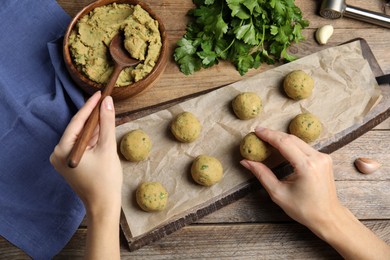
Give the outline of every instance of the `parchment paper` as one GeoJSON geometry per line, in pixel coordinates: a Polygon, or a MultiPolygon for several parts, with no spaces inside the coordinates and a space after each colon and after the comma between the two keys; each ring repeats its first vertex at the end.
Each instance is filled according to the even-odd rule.
{"type": "Polygon", "coordinates": [[[323,140],[359,122],[381,98],[380,90],[368,63],[363,57],[359,41],[327,49],[227,86],[207,94],[182,103],[168,109],[116,127],[118,144],[123,135],[132,129],[142,129],[152,138],[153,148],[148,160],[137,163],[128,162],[122,159],[124,174],[124,181],[122,193],[122,208],[133,237],[141,235],[186,211],[203,204],[245,182],[253,176],[240,165],[239,143],[244,136],[259,125],[287,132],[288,123],[296,115],[303,112],[313,113],[321,120],[324,130],[318,141],[323,140]],[[164,211],[156,213],[146,213],[137,206],[135,199],[135,191],[139,184],[145,181],[157,181],[162,183],[169,193],[168,205],[164,211]],[[191,179],[190,168],[193,159],[201,154],[205,154],[219,158],[224,168],[224,176],[221,182],[211,187],[203,187],[197,184],[191,179]],[[199,119],[203,127],[200,137],[193,143],[185,144],[175,141],[170,132],[169,125],[174,116],[183,111],[190,111],[199,119]],[[283,79],[289,72],[298,69],[303,70],[313,77],[315,84],[312,96],[306,100],[294,101],[286,97],[281,87],[283,79]],[[234,97],[245,90],[255,92],[263,99],[263,112],[255,119],[243,121],[236,118],[231,108],[231,102],[234,97]]]}

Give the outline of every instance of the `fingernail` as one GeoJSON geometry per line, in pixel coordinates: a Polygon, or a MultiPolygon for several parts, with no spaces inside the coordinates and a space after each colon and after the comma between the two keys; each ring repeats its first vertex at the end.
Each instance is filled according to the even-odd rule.
{"type": "Polygon", "coordinates": [[[261,131],[265,130],[265,128],[261,126],[258,126],[255,128],[255,132],[263,132],[261,131]]]}
{"type": "Polygon", "coordinates": [[[92,96],[95,96],[99,95],[100,96],[101,95],[101,91],[99,90],[95,92],[92,96]]]}
{"type": "Polygon", "coordinates": [[[250,169],[250,165],[248,161],[246,160],[241,160],[240,163],[241,165],[248,169],[250,169]]]}
{"type": "Polygon", "coordinates": [[[111,96],[107,96],[104,101],[105,106],[107,110],[113,110],[113,101],[111,96]]]}

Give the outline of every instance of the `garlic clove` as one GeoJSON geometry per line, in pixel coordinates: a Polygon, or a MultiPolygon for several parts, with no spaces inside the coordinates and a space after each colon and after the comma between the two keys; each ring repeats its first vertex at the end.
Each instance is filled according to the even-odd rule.
{"type": "Polygon", "coordinates": [[[381,167],[381,164],[378,162],[372,159],[368,158],[360,157],[361,158],[357,158],[354,163],[356,167],[361,173],[365,174],[369,174],[374,172],[381,167]]]}
{"type": "Polygon", "coordinates": [[[334,29],[332,25],[325,25],[319,28],[318,28],[315,34],[316,39],[318,43],[322,45],[326,44],[332,35],[334,31],[334,29]]]}

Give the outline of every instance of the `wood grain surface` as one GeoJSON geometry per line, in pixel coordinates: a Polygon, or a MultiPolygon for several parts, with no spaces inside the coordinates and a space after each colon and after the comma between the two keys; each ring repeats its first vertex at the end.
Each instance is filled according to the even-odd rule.
{"type": "MultiPolygon", "coordinates": [[[[342,258],[331,247],[319,239],[304,227],[291,220],[278,206],[273,203],[265,192],[259,188],[241,199],[162,239],[133,252],[129,252],[125,239],[122,236],[121,259],[182,259],[205,258],[219,259],[223,258],[242,259],[338,259],[342,258]]],[[[390,152],[390,120],[386,120],[372,130],[332,154],[338,195],[342,203],[346,206],[368,227],[390,244],[390,152]],[[358,157],[370,157],[379,161],[384,165],[372,175],[363,175],[357,172],[353,165],[353,160],[358,157]]],[[[298,45],[292,46],[289,51],[301,57],[331,46],[335,46],[354,38],[361,37],[367,41],[384,73],[390,73],[390,30],[373,25],[346,18],[330,21],[318,16],[320,1],[308,0],[296,0],[296,4],[302,9],[304,15],[310,22],[309,28],[304,30],[306,41],[298,45]],[[331,23],[335,28],[335,33],[326,46],[319,46],[314,39],[314,32],[319,26],[331,23]]],[[[211,69],[202,71],[191,76],[185,76],[181,74],[171,58],[163,77],[153,88],[133,99],[116,104],[119,123],[132,118],[137,110],[139,115],[148,114],[151,109],[145,109],[161,104],[169,106],[172,99],[183,97],[230,83],[242,79],[232,66],[223,63],[211,69]]],[[[175,47],[175,43],[183,34],[187,21],[186,12],[193,6],[191,0],[145,0],[153,9],[157,10],[168,31],[171,53],[175,47]]],[[[69,243],[55,259],[81,259],[85,249],[86,227],[84,221],[69,243]]],[[[0,237],[0,259],[30,259],[27,255],[4,239],[0,237]]],[[[361,0],[349,0],[348,4],[379,12],[390,14],[390,8],[386,8],[382,0],[365,1],[361,0]]],[[[91,2],[90,0],[58,0],[59,4],[73,17],[82,7],[91,2]]],[[[246,77],[270,68],[270,66],[263,66],[258,70],[249,72],[246,77]]]]}
{"type": "MultiPolygon", "coordinates": [[[[291,47],[289,52],[299,57],[307,55],[328,47],[337,45],[348,40],[359,37],[365,38],[369,35],[367,40],[384,72],[390,72],[390,64],[386,60],[386,47],[390,41],[390,37],[389,30],[358,21],[346,18],[335,20],[327,20],[317,15],[320,4],[320,2],[311,0],[307,1],[296,1],[296,3],[301,9],[305,18],[309,20],[310,24],[309,28],[303,31],[306,41],[291,47]],[[327,23],[331,23],[335,28],[335,33],[329,41],[327,45],[323,46],[318,45],[314,38],[314,32],[318,27],[327,23]]],[[[170,59],[164,74],[156,84],[150,89],[133,98],[115,103],[117,114],[127,114],[147,108],[154,107],[159,104],[172,100],[172,97],[177,98],[189,96],[194,93],[201,92],[242,79],[242,78],[231,64],[222,63],[212,68],[195,73],[194,75],[186,76],[179,72],[177,65],[175,64],[171,54],[170,59]]],[[[181,38],[184,33],[188,19],[186,16],[187,11],[193,7],[192,1],[188,0],[169,0],[161,1],[145,0],[161,19],[167,29],[167,34],[169,41],[169,52],[173,53],[177,41],[181,38]]],[[[59,0],[59,2],[70,15],[75,15],[82,6],[92,1],[88,0],[80,1],[63,0],[59,0]],[[71,4],[76,1],[78,4],[71,4]]],[[[383,7],[378,1],[349,1],[356,6],[361,6],[367,9],[380,12],[383,7]]],[[[245,78],[274,67],[270,65],[264,65],[256,70],[252,70],[243,77],[245,78]]]]}

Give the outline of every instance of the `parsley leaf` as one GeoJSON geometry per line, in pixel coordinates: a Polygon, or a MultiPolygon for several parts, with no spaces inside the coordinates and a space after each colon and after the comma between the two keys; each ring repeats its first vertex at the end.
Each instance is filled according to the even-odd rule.
{"type": "Polygon", "coordinates": [[[243,76],[250,68],[257,68],[263,63],[272,64],[280,60],[291,61],[296,58],[287,52],[289,46],[293,43],[298,43],[303,40],[302,30],[308,26],[309,22],[303,18],[301,10],[295,5],[294,0],[192,0],[196,7],[187,13],[192,19],[187,26],[185,35],[178,41],[174,54],[174,59],[184,74],[189,75],[201,69],[210,67],[219,63],[219,60],[227,60],[235,65],[239,73],[243,76]]]}
{"type": "Polygon", "coordinates": [[[235,28],[234,33],[236,34],[236,38],[240,40],[242,40],[246,43],[250,44],[251,45],[257,45],[259,42],[256,35],[256,30],[252,22],[249,23],[235,28]]]}
{"type": "Polygon", "coordinates": [[[226,1],[228,5],[231,10],[231,16],[233,17],[237,17],[241,19],[249,19],[250,17],[250,13],[248,9],[243,5],[242,4],[243,1],[241,0],[226,0],[226,1]]]}
{"type": "Polygon", "coordinates": [[[177,42],[178,48],[176,48],[175,53],[175,60],[177,61],[184,57],[184,56],[196,54],[196,47],[191,44],[194,43],[190,40],[185,39],[187,38],[182,38],[177,42]]]}
{"type": "Polygon", "coordinates": [[[182,72],[187,75],[194,73],[194,72],[199,70],[202,66],[198,59],[197,59],[195,55],[196,53],[196,45],[194,45],[194,41],[189,40],[185,38],[181,38],[177,43],[179,47],[175,49],[174,58],[175,60],[179,65],[182,72]]]}

